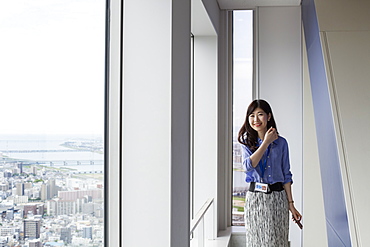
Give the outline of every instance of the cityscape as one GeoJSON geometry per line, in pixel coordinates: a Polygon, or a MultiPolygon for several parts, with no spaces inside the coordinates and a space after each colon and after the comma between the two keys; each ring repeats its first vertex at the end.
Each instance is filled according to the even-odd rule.
{"type": "Polygon", "coordinates": [[[235,226],[244,226],[244,212],[245,196],[249,186],[245,181],[245,171],[242,164],[241,146],[234,136],[233,145],[233,198],[232,225],[235,226]]]}
{"type": "Polygon", "coordinates": [[[42,148],[20,149],[0,150],[0,157],[2,161],[0,165],[0,208],[1,212],[0,231],[0,247],[10,246],[29,247],[54,246],[84,246],[93,247],[104,246],[104,185],[103,162],[103,140],[77,140],[62,141],[58,147],[42,148]],[[44,159],[36,160],[18,159],[13,157],[21,154],[26,155],[39,153],[44,159]],[[58,158],[61,152],[65,158],[58,158]],[[45,160],[54,157],[51,161],[45,160]],[[90,159],[85,155],[89,153],[90,159]]]}

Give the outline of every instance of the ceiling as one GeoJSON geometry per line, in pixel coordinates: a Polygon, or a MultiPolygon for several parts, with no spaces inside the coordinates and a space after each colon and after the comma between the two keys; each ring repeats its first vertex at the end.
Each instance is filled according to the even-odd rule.
{"type": "Polygon", "coordinates": [[[221,9],[229,10],[246,9],[250,9],[259,6],[298,6],[301,4],[301,0],[217,0],[218,4],[221,9]]]}
{"type": "MultiPolygon", "coordinates": [[[[215,36],[216,33],[207,13],[204,7],[203,0],[192,0],[192,16],[191,31],[193,35],[198,36],[215,36]]],[[[235,10],[250,9],[254,8],[258,6],[298,6],[301,4],[301,0],[210,0],[213,1],[218,2],[220,9],[229,10],[235,10]]]]}

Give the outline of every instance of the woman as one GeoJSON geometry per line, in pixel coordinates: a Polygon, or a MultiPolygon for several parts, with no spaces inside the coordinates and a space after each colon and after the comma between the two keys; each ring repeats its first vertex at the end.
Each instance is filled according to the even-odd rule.
{"type": "Polygon", "coordinates": [[[292,176],[290,169],[289,157],[287,141],[278,134],[273,114],[270,106],[265,100],[254,100],[248,107],[245,121],[239,132],[238,140],[242,145],[242,151],[243,165],[246,171],[246,182],[250,183],[250,188],[246,195],[245,212],[245,219],[247,246],[263,247],[283,247],[288,246],[289,218],[289,209],[292,214],[294,220],[299,223],[302,217],[295,207],[291,192],[292,176]]]}

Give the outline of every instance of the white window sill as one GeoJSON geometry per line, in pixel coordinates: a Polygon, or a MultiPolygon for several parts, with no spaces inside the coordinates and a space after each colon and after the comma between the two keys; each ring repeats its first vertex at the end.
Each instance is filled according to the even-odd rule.
{"type": "MultiPolygon", "coordinates": [[[[245,230],[244,226],[234,226],[230,227],[224,231],[219,232],[219,236],[214,240],[206,240],[205,242],[205,246],[208,247],[228,247],[231,241],[231,236],[234,235],[238,236],[240,235],[244,236],[245,234],[245,230]]],[[[198,247],[197,239],[193,239],[190,246],[193,247],[198,247]]]]}

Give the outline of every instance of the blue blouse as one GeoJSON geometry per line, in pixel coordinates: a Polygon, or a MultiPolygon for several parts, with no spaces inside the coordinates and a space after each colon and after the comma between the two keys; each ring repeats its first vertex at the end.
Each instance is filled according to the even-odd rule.
{"type": "MultiPolygon", "coordinates": [[[[270,150],[269,155],[267,159],[266,158],[268,152],[268,148],[265,152],[262,158],[260,163],[254,168],[251,163],[250,156],[254,153],[245,145],[241,145],[242,153],[242,160],[243,166],[246,172],[246,182],[261,182],[261,164],[263,165],[264,161],[266,160],[266,165],[263,180],[264,183],[272,184],[274,183],[281,182],[285,184],[289,182],[293,183],[292,176],[290,169],[289,154],[288,145],[286,139],[280,136],[279,136],[277,140],[270,144],[270,150]]],[[[261,145],[262,141],[261,139],[258,139],[259,145],[261,145]]]]}

